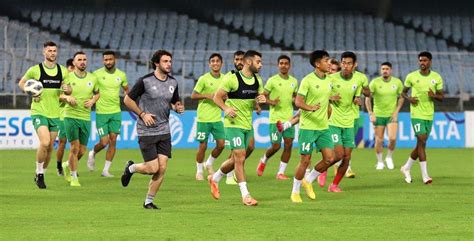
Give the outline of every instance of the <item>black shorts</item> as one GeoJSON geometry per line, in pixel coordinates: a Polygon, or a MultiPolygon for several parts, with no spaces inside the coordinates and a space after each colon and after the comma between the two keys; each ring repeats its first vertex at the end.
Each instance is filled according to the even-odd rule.
{"type": "Polygon", "coordinates": [[[147,136],[139,136],[138,139],[139,146],[142,153],[143,158],[145,162],[155,160],[158,156],[158,154],[166,155],[169,158],[171,158],[171,134],[163,134],[165,135],[147,136]]]}

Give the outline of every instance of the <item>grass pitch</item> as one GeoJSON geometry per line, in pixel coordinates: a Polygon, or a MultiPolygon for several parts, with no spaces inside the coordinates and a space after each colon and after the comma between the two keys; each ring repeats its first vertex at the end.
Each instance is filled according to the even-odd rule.
{"type": "MultiPolygon", "coordinates": [[[[115,178],[100,178],[100,171],[103,165],[104,152],[97,155],[96,172],[87,172],[84,157],[79,166],[81,188],[70,188],[62,177],[56,176],[55,161],[52,162],[45,177],[47,190],[39,190],[34,183],[34,151],[0,151],[0,240],[219,240],[429,240],[470,240],[474,237],[473,212],[474,203],[473,176],[474,149],[428,149],[428,169],[434,185],[422,185],[419,165],[415,164],[412,169],[413,184],[405,184],[399,168],[405,161],[410,150],[406,149],[397,150],[394,155],[396,170],[375,171],[375,155],[372,149],[359,149],[354,151],[353,168],[357,175],[355,179],[344,178],[341,184],[344,193],[330,193],[314,184],[317,199],[313,201],[306,198],[302,189],[303,204],[293,204],[289,199],[293,181],[276,181],[275,176],[279,162],[280,152],[270,160],[262,177],[257,177],[255,173],[257,162],[265,150],[256,150],[246,163],[247,179],[250,192],[259,202],[258,207],[246,207],[241,204],[239,187],[226,185],[224,180],[220,183],[221,200],[212,200],[207,182],[194,181],[195,167],[194,161],[195,151],[174,149],[162,187],[154,202],[163,209],[158,211],[146,210],[142,208],[150,176],[135,174],[127,188],[121,187],[120,178],[126,160],[131,159],[138,163],[142,160],[139,150],[118,150],[111,170],[115,178]]],[[[294,151],[286,173],[292,176],[300,156],[294,151]]],[[[224,152],[215,164],[216,169],[228,152],[224,152]]],[[[333,181],[332,167],[327,182],[333,181]]]]}

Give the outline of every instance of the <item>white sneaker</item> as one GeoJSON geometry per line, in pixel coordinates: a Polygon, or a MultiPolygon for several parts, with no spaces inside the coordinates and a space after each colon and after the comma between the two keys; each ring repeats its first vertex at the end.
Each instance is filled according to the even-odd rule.
{"type": "Polygon", "coordinates": [[[377,162],[376,169],[377,170],[383,170],[385,166],[383,162],[377,162]]]}
{"type": "Polygon", "coordinates": [[[103,177],[114,177],[114,175],[113,175],[108,172],[102,172],[101,175],[103,177]]]}
{"type": "Polygon", "coordinates": [[[394,165],[393,160],[392,158],[385,158],[385,161],[388,169],[392,170],[394,169],[394,165]]]}
{"type": "Polygon", "coordinates": [[[424,185],[425,184],[431,184],[432,182],[432,178],[428,177],[427,178],[423,178],[424,185]]]}
{"type": "Polygon", "coordinates": [[[90,151],[89,151],[88,155],[87,166],[89,171],[94,171],[95,167],[95,160],[94,151],[92,150],[90,151]]]}
{"type": "Polygon", "coordinates": [[[402,166],[400,169],[400,170],[404,176],[405,177],[405,181],[408,183],[411,183],[412,182],[411,173],[410,175],[410,170],[406,170],[405,167],[406,166],[402,166]]]}

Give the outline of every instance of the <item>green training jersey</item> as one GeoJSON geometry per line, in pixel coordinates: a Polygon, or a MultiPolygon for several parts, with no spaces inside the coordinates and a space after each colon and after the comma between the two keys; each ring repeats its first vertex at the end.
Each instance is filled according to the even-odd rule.
{"type": "MultiPolygon", "coordinates": [[[[197,110],[197,122],[216,122],[221,121],[221,109],[217,106],[213,100],[205,99],[200,99],[197,110]]],[[[200,94],[212,94],[216,93],[224,77],[224,73],[219,73],[219,77],[215,77],[209,72],[199,77],[199,78],[195,86],[193,91],[200,94]]]]}
{"type": "Polygon", "coordinates": [[[90,119],[91,108],[87,108],[84,106],[85,102],[93,97],[95,91],[98,91],[98,84],[95,75],[87,71],[85,77],[79,77],[74,73],[70,73],[64,82],[71,85],[72,91],[71,96],[75,98],[76,102],[76,106],[71,106],[70,104],[66,104],[64,113],[64,117],[70,118],[74,118],[89,121],[90,119]]]}
{"type": "Polygon", "coordinates": [[[391,117],[397,106],[398,97],[402,93],[403,89],[403,85],[401,80],[392,76],[387,82],[381,76],[374,79],[370,82],[369,87],[373,97],[374,102],[373,107],[373,111],[377,117],[391,117]]]}
{"type": "Polygon", "coordinates": [[[342,77],[341,72],[338,72],[331,75],[333,88],[331,96],[339,94],[340,100],[336,102],[331,103],[332,113],[329,119],[329,124],[333,126],[344,128],[353,128],[354,126],[355,113],[353,107],[353,103],[354,97],[359,96],[362,88],[360,84],[360,79],[355,77],[353,74],[351,79],[346,79],[342,77]]]}
{"type": "MultiPolygon", "coordinates": [[[[355,71],[352,78],[356,79],[361,87],[361,94],[363,88],[369,87],[369,82],[367,76],[361,72],[355,71]]],[[[352,109],[353,107],[354,114],[354,118],[356,119],[360,117],[360,106],[355,104],[353,104],[352,109]]],[[[357,96],[360,96],[360,92],[359,95],[357,96]]]]}
{"type": "MultiPolygon", "coordinates": [[[[50,88],[45,84],[43,84],[43,89],[42,93],[38,102],[32,100],[31,107],[31,115],[40,115],[44,116],[48,118],[60,118],[60,105],[59,98],[61,91],[61,87],[55,88],[50,88]]],[[[61,70],[62,80],[66,78],[68,74],[67,68],[61,65],[58,65],[52,68],[48,68],[44,63],[41,63],[46,74],[50,76],[55,76],[58,74],[58,70],[57,66],[59,66],[61,70]]],[[[23,79],[27,80],[32,79],[39,81],[40,80],[41,72],[39,64],[33,66],[28,69],[23,77],[23,79]]]]}
{"type": "MultiPolygon", "coordinates": [[[[224,127],[239,128],[248,130],[252,130],[252,113],[255,107],[255,99],[242,99],[228,98],[225,102],[227,106],[236,109],[236,116],[232,118],[228,116],[225,116],[224,121],[224,127]]],[[[227,74],[224,78],[220,87],[223,90],[229,94],[238,90],[239,88],[239,82],[235,74],[227,74]]],[[[255,85],[255,79],[253,76],[249,77],[243,75],[242,72],[239,72],[243,80],[246,85],[255,85]]],[[[257,74],[258,86],[258,94],[263,94],[263,86],[261,78],[257,74]]]]}
{"type": "Polygon", "coordinates": [[[422,75],[419,70],[411,72],[407,75],[404,86],[411,88],[411,97],[418,97],[418,103],[414,105],[410,104],[411,119],[412,118],[427,120],[433,120],[434,112],[434,104],[433,99],[429,97],[428,92],[431,89],[435,93],[438,91],[443,90],[443,80],[441,76],[436,72],[432,71],[427,75],[422,75]]]}
{"type": "Polygon", "coordinates": [[[98,87],[100,91],[100,97],[96,104],[96,112],[99,114],[110,114],[117,113],[121,111],[120,104],[120,89],[128,85],[126,74],[118,68],[115,68],[114,72],[110,73],[105,67],[101,67],[103,68],[98,69],[92,73],[96,76],[98,83],[98,87]]]}
{"type": "Polygon", "coordinates": [[[283,122],[289,120],[293,115],[293,97],[296,93],[298,89],[298,84],[297,79],[290,75],[285,80],[280,74],[276,74],[268,79],[264,87],[264,90],[269,93],[269,99],[273,100],[278,97],[280,101],[276,106],[270,105],[269,110],[270,108],[269,115],[270,123],[276,123],[279,119],[283,122]]]}
{"type": "Polygon", "coordinates": [[[305,76],[302,80],[300,86],[298,90],[298,95],[303,96],[306,104],[313,106],[319,103],[320,105],[320,109],[313,111],[307,111],[301,109],[300,124],[300,129],[311,130],[323,130],[329,128],[328,123],[328,114],[329,98],[331,94],[332,90],[332,84],[331,77],[327,75],[323,78],[318,77],[314,71],[305,76]]]}

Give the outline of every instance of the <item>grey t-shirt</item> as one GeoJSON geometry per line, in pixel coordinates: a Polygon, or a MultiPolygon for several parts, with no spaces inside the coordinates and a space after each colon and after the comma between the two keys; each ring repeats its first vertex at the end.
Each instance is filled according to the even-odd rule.
{"type": "Polygon", "coordinates": [[[146,126],[141,118],[138,118],[137,123],[137,132],[138,136],[153,136],[166,134],[170,134],[169,119],[171,104],[175,104],[180,98],[178,92],[178,84],[175,78],[169,75],[165,80],[161,80],[156,77],[153,72],[138,79],[134,86],[128,94],[129,97],[135,101],[138,100],[138,104],[141,110],[155,115],[155,124],[151,126],[146,126]]]}

